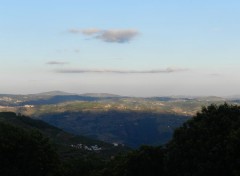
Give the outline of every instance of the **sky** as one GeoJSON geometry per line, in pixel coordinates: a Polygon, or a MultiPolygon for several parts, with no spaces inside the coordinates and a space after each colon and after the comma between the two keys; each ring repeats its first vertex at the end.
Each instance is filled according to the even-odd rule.
{"type": "Polygon", "coordinates": [[[240,0],[234,0],[123,0],[119,1],[109,0],[43,0],[39,1],[25,0],[2,0],[0,6],[0,93],[29,94],[57,90],[75,93],[109,93],[130,96],[138,96],[142,97],[183,95],[188,96],[227,96],[240,94],[240,0]]]}

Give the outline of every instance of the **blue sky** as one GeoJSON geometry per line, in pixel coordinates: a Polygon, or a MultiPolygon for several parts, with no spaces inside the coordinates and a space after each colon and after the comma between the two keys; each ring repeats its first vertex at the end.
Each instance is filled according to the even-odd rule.
{"type": "Polygon", "coordinates": [[[223,96],[240,94],[240,49],[240,1],[234,0],[227,1],[223,0],[170,0],[166,1],[158,0],[123,0],[119,1],[107,0],[43,0],[39,1],[21,0],[1,1],[0,10],[0,57],[1,61],[0,68],[0,93],[33,93],[54,90],[59,90],[78,93],[94,92],[99,93],[103,92],[135,96],[199,95],[210,95],[223,96]]]}

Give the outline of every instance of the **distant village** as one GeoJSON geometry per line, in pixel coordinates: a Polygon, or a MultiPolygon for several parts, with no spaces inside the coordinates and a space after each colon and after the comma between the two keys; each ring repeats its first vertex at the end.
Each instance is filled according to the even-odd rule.
{"type": "Polygon", "coordinates": [[[69,145],[73,148],[78,149],[82,149],[90,151],[100,151],[103,149],[97,145],[88,146],[83,144],[74,144],[76,145],[73,144],[69,145]]]}
{"type": "MultiPolygon", "coordinates": [[[[102,149],[103,148],[97,145],[93,145],[89,146],[82,144],[71,144],[70,146],[73,148],[77,149],[81,149],[89,151],[101,151],[102,149]]],[[[115,147],[123,146],[121,147],[126,146],[124,144],[114,143],[111,144],[115,147]]]]}

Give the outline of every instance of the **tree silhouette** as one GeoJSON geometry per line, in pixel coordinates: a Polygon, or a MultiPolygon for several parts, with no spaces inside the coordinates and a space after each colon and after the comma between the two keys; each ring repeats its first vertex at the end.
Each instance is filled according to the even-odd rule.
{"type": "Polygon", "coordinates": [[[108,166],[102,171],[101,175],[104,176],[162,176],[165,174],[164,171],[164,149],[161,147],[142,146],[139,150],[132,151],[126,155],[122,155],[109,162],[108,166]]]}
{"type": "Polygon", "coordinates": [[[220,106],[212,105],[207,107],[203,107],[201,112],[190,120],[183,124],[183,126],[177,129],[174,134],[172,141],[167,145],[168,171],[169,175],[188,176],[211,176],[215,175],[222,176],[231,176],[240,175],[240,107],[232,105],[225,104],[220,106]]]}

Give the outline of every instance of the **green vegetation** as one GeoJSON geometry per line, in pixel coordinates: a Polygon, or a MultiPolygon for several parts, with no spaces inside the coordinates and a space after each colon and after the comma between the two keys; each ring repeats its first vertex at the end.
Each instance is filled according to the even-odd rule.
{"type": "Polygon", "coordinates": [[[43,135],[37,131],[33,130],[25,130],[21,128],[0,122],[0,175],[3,176],[20,176],[18,175],[30,176],[34,175],[39,176],[51,176],[56,175],[59,166],[59,162],[57,154],[53,147],[49,142],[47,138],[43,137],[43,135]]]}

